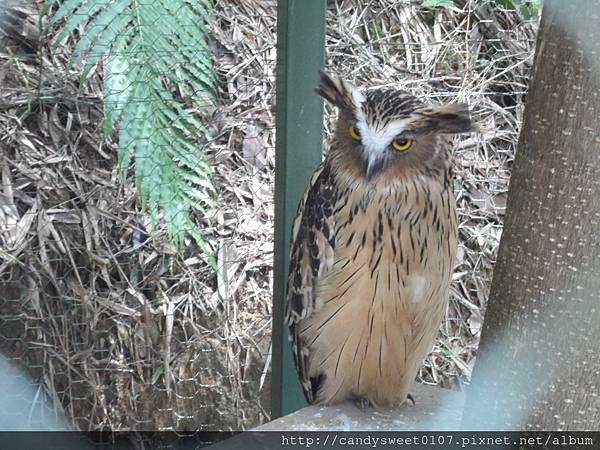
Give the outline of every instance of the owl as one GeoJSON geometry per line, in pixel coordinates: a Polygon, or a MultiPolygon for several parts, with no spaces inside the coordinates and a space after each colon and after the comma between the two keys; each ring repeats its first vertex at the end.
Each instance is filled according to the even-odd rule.
{"type": "Polygon", "coordinates": [[[321,72],[317,93],[340,110],[334,138],[324,160],[315,172],[300,204],[292,229],[286,317],[296,369],[307,401],[311,404],[331,404],[351,399],[374,406],[397,406],[409,398],[411,385],[424,358],[431,348],[447,305],[453,265],[457,248],[457,218],[450,162],[445,135],[472,131],[468,108],[463,104],[427,105],[405,92],[393,89],[360,90],[345,81],[321,72]]]}

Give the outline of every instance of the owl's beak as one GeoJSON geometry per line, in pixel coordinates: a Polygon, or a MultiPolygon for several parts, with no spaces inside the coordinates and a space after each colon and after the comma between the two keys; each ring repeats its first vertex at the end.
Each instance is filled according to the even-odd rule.
{"type": "Polygon", "coordinates": [[[378,175],[382,171],[384,164],[384,158],[377,154],[370,152],[367,157],[366,166],[366,176],[368,181],[370,181],[378,175]]]}

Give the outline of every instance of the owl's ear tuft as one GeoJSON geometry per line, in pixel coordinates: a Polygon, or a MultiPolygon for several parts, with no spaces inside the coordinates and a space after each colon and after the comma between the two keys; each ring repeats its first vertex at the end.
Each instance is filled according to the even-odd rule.
{"type": "Polygon", "coordinates": [[[332,77],[323,71],[319,71],[320,81],[318,86],[315,90],[315,92],[333,105],[346,110],[353,112],[360,108],[360,104],[364,101],[364,97],[358,89],[349,83],[337,77],[332,77]]]}
{"type": "Polygon", "coordinates": [[[457,103],[440,106],[431,107],[419,112],[420,117],[418,121],[418,128],[422,128],[428,130],[432,130],[439,133],[448,134],[466,133],[467,132],[476,131],[476,128],[471,120],[469,110],[467,104],[463,103],[457,103]]]}

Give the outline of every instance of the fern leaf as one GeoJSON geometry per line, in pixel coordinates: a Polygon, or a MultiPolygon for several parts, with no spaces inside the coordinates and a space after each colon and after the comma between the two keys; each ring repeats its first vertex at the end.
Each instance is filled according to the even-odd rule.
{"type": "MultiPolygon", "coordinates": [[[[115,122],[119,120],[130,96],[130,92],[129,87],[132,79],[136,79],[136,71],[138,68],[129,64],[129,59],[119,53],[109,55],[106,65],[107,69],[104,82],[104,136],[107,137],[112,133],[115,122]]],[[[125,151],[120,153],[127,153],[125,151]]]]}
{"type": "MultiPolygon", "coordinates": [[[[109,0],[98,0],[93,2],[88,1],[80,5],[77,9],[72,11],[72,14],[62,27],[61,31],[54,40],[53,47],[55,49],[74,31],[80,26],[85,23],[88,22],[89,18],[93,16],[109,4],[109,0]]],[[[111,8],[110,7],[106,9],[98,16],[103,18],[107,15],[105,13],[108,9],[110,13],[111,8]]],[[[104,20],[110,20],[110,16],[109,18],[104,20]]],[[[51,22],[49,25],[53,25],[51,22]]]]}
{"type": "MultiPolygon", "coordinates": [[[[107,28],[114,31],[116,28],[120,32],[127,23],[126,18],[131,18],[126,9],[126,5],[120,4],[115,5],[113,4],[107,7],[92,20],[88,23],[86,31],[81,37],[73,50],[71,57],[69,61],[68,68],[72,67],[73,64],[80,61],[84,54],[89,52],[93,52],[93,44],[95,44],[98,38],[106,34],[107,28]]],[[[106,43],[100,45],[100,52],[106,52],[106,43]]],[[[65,27],[55,41],[59,41],[66,28],[65,27]]],[[[109,37],[105,42],[112,42],[109,37]]]]}
{"type": "MultiPolygon", "coordinates": [[[[51,19],[48,23],[48,27],[51,27],[69,15],[73,13],[73,11],[78,9],[82,4],[89,3],[89,0],[68,0],[63,2],[56,12],[53,15],[51,19]]],[[[47,9],[49,11],[52,6],[58,1],[56,0],[51,0],[46,3],[42,9],[43,14],[47,9]]]]}
{"type": "Polygon", "coordinates": [[[104,61],[104,134],[106,138],[118,127],[119,149],[118,168],[125,177],[133,161],[135,168],[135,178],[142,205],[146,207],[153,223],[164,219],[170,238],[179,245],[183,244],[185,233],[189,232],[196,243],[207,255],[212,265],[216,266],[209,249],[190,217],[191,207],[202,214],[211,204],[215,190],[212,180],[212,171],[201,150],[210,137],[206,127],[182,102],[194,101],[199,108],[216,97],[210,50],[206,41],[207,25],[211,3],[206,0],[65,0],[55,9],[58,0],[48,0],[44,6],[45,13],[55,10],[46,25],[61,28],[54,42],[56,46],[76,30],[81,33],[70,58],[68,68],[83,62],[80,79],[83,85],[93,67],[104,61]],[[166,87],[175,85],[184,98],[175,95],[166,87]]]}
{"type": "MultiPolygon", "coordinates": [[[[123,10],[116,16],[109,26],[103,29],[90,47],[87,53],[87,59],[82,70],[81,79],[85,79],[90,71],[101,59],[107,53],[105,48],[110,48],[114,52],[123,52],[127,47],[123,46],[109,45],[112,43],[123,42],[122,36],[130,36],[133,30],[127,30],[126,27],[131,22],[132,18],[131,14],[127,11],[123,10]]],[[[82,55],[73,54],[69,61],[69,69],[76,61],[80,60],[82,55]]],[[[112,9],[111,15],[120,9],[112,9]]]]}

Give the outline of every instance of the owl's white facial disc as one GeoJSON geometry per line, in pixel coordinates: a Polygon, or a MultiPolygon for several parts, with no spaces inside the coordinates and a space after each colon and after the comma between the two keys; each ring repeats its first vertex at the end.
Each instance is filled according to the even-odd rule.
{"type": "Polygon", "coordinates": [[[390,122],[380,130],[375,127],[370,127],[367,123],[363,115],[359,114],[356,126],[360,134],[364,160],[366,164],[366,175],[369,180],[373,179],[383,168],[389,156],[389,152],[388,148],[394,138],[402,132],[406,127],[406,120],[398,120],[390,122]]]}
{"type": "Polygon", "coordinates": [[[369,127],[363,117],[359,117],[356,125],[361,137],[361,142],[365,150],[368,154],[379,155],[384,153],[394,138],[402,132],[406,126],[406,120],[397,120],[390,123],[380,130],[369,127]]]}

